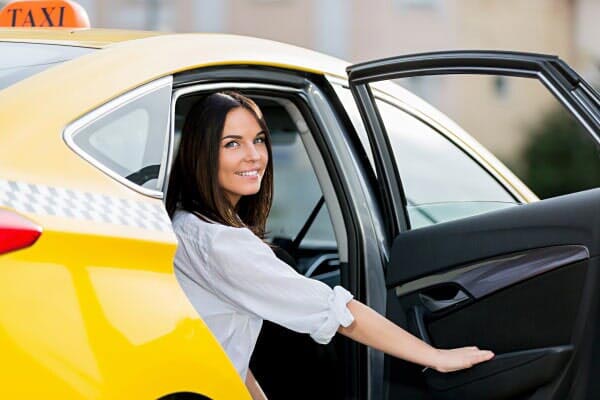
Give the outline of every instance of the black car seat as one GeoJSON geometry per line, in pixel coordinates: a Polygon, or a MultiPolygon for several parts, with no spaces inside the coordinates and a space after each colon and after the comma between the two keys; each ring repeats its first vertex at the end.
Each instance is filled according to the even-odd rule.
{"type": "MultiPolygon", "coordinates": [[[[318,344],[307,334],[302,334],[291,331],[269,321],[264,321],[250,364],[250,368],[265,393],[270,400],[284,399],[333,399],[342,398],[343,392],[343,371],[339,365],[336,337],[327,345],[318,344]]],[[[296,269],[295,259],[286,251],[277,246],[272,248],[278,258],[296,269]]]]}

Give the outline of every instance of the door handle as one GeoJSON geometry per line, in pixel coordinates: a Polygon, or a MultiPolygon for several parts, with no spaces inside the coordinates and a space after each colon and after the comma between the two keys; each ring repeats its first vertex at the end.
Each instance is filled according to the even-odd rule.
{"type": "Polygon", "coordinates": [[[419,298],[424,307],[431,312],[435,312],[453,306],[462,302],[470,299],[470,296],[466,292],[459,288],[453,297],[447,298],[434,298],[424,293],[419,293],[419,298]]]}
{"type": "Polygon", "coordinates": [[[418,337],[427,343],[432,344],[431,340],[428,334],[425,321],[426,315],[433,312],[442,310],[460,303],[471,299],[471,296],[461,289],[454,286],[449,286],[445,287],[438,287],[432,290],[430,294],[419,293],[419,297],[421,305],[417,304],[411,307],[409,313],[409,322],[410,330],[418,337]],[[432,297],[434,292],[436,298],[432,297]]]}

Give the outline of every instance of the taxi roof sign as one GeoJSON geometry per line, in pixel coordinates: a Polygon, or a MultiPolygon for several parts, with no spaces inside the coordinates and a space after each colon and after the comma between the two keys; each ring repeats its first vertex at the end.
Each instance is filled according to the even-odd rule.
{"type": "Polygon", "coordinates": [[[89,18],[84,8],[75,2],[70,0],[30,0],[28,1],[13,1],[7,4],[0,12],[0,26],[11,27],[74,28],[90,28],[89,18]]]}

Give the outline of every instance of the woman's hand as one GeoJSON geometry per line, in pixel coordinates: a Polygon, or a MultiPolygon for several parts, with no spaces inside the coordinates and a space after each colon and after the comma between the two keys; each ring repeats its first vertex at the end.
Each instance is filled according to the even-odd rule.
{"type": "Polygon", "coordinates": [[[433,366],[433,368],[439,372],[451,372],[472,367],[474,365],[491,359],[495,356],[493,352],[485,350],[481,350],[477,347],[465,347],[461,348],[457,348],[448,350],[436,349],[438,354],[437,360],[433,366]]]}
{"type": "Polygon", "coordinates": [[[490,351],[483,351],[475,347],[466,347],[449,350],[441,350],[433,347],[414,336],[365,305],[355,300],[348,302],[348,307],[354,317],[354,322],[348,327],[340,327],[337,331],[352,339],[396,357],[443,372],[449,372],[464,369],[493,358],[494,354],[490,351]]]}

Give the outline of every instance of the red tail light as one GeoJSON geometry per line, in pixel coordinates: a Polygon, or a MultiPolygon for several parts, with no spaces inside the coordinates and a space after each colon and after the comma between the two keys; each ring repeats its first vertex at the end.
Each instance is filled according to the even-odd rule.
{"type": "Polygon", "coordinates": [[[31,246],[39,237],[42,231],[40,227],[30,221],[19,215],[9,211],[0,209],[0,254],[2,254],[31,246]]]}

